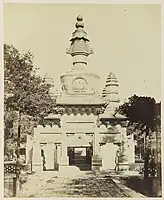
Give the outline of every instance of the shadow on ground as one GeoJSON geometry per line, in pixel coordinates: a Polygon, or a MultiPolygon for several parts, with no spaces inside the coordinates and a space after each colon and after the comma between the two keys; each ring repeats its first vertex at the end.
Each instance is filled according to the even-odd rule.
{"type": "MultiPolygon", "coordinates": [[[[72,188],[73,192],[74,190],[74,196],[81,195],[85,197],[129,197],[125,194],[124,194],[122,190],[114,183],[110,177],[95,176],[91,177],[88,176],[93,174],[87,172],[87,176],[89,177],[84,178],[73,179],[67,186],[68,188],[72,188]]],[[[69,195],[70,195],[69,191],[68,194],[69,195]]]]}
{"type": "Polygon", "coordinates": [[[140,193],[148,197],[161,197],[161,195],[159,195],[161,188],[161,181],[157,180],[157,178],[155,177],[150,177],[147,179],[142,178],[144,177],[123,177],[125,178],[121,178],[121,182],[126,185],[126,186],[131,188],[140,193]]]}
{"type": "Polygon", "coordinates": [[[95,175],[91,172],[87,172],[86,174],[80,177],[75,178],[57,177],[53,177],[49,180],[46,183],[42,189],[38,192],[32,195],[29,196],[31,197],[77,197],[78,198],[85,197],[128,197],[112,180],[109,176],[107,177],[100,175],[95,175]]]}

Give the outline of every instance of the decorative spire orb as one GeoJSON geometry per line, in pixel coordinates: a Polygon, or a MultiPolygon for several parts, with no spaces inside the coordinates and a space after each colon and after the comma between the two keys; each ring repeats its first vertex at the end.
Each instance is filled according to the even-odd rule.
{"type": "Polygon", "coordinates": [[[84,18],[80,15],[77,16],[77,21],[82,21],[83,19],[84,18]]]}
{"type": "Polygon", "coordinates": [[[88,44],[89,40],[87,36],[87,32],[83,29],[84,27],[83,18],[80,14],[77,18],[76,24],[75,25],[76,29],[72,34],[72,38],[70,39],[71,43],[70,47],[71,48],[67,49],[66,53],[70,54],[73,58],[73,64],[80,63],[87,64],[87,60],[86,57],[93,53],[93,51],[88,44]],[[81,56],[76,56],[79,55],[81,56]]]}
{"type": "Polygon", "coordinates": [[[83,20],[83,18],[80,14],[77,18],[77,21],[75,25],[76,28],[84,28],[84,23],[82,22],[83,20]]]}
{"type": "Polygon", "coordinates": [[[109,78],[113,78],[111,79],[116,78],[115,74],[111,72],[109,75],[109,78]]]}

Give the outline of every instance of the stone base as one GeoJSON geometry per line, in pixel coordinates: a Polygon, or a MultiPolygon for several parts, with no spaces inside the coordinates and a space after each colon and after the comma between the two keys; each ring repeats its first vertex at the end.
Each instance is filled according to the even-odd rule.
{"type": "Polygon", "coordinates": [[[102,160],[100,156],[98,155],[94,156],[92,158],[92,170],[95,171],[100,171],[100,169],[102,166],[102,160]]]}
{"type": "Polygon", "coordinates": [[[70,172],[68,171],[76,171],[74,172],[78,171],[79,173],[80,169],[79,168],[75,166],[71,166],[67,165],[68,166],[59,166],[59,171],[62,172],[60,171],[64,171],[68,173],[70,172]]]}
{"type": "Polygon", "coordinates": [[[100,171],[104,171],[108,172],[115,171],[115,169],[113,168],[108,168],[100,167],[100,171]]]}
{"type": "Polygon", "coordinates": [[[129,171],[129,164],[127,163],[120,163],[118,167],[119,168],[118,171],[129,171]]]}
{"type": "Polygon", "coordinates": [[[43,170],[43,166],[38,164],[33,164],[32,169],[32,171],[38,173],[38,172],[42,172],[43,170]]]}
{"type": "Polygon", "coordinates": [[[92,164],[92,171],[96,171],[94,172],[99,171],[100,171],[101,166],[93,166],[92,164]]]}

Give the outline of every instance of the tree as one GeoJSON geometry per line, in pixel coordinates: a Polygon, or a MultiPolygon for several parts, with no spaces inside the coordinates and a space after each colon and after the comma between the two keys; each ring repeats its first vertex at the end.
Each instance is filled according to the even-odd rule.
{"type": "Polygon", "coordinates": [[[4,47],[4,69],[5,93],[12,93],[13,95],[5,99],[6,110],[15,110],[27,115],[32,116],[36,119],[40,118],[44,118],[48,113],[53,112],[55,104],[55,100],[51,96],[49,91],[52,86],[51,84],[47,84],[44,79],[36,74],[37,68],[33,68],[33,55],[29,52],[22,54],[19,53],[17,49],[12,46],[6,45],[4,47]]]}
{"type": "Polygon", "coordinates": [[[27,123],[35,120],[38,123],[46,116],[50,113],[53,113],[54,111],[56,101],[55,100],[50,93],[50,89],[53,85],[46,83],[45,79],[37,75],[38,68],[34,68],[33,63],[33,55],[29,52],[23,53],[21,54],[15,47],[4,44],[4,85],[5,89],[4,102],[4,107],[5,115],[4,119],[5,125],[5,140],[16,142],[18,147],[17,156],[19,159],[19,151],[21,139],[23,139],[23,133],[25,141],[25,135],[29,133],[29,126],[32,125],[27,123]],[[13,124],[16,120],[18,124],[17,131],[18,129],[17,135],[14,135],[13,130],[13,124]],[[28,116],[32,118],[25,120],[23,116],[28,116]]]}
{"type": "MultiPolygon", "coordinates": [[[[156,135],[156,150],[155,148],[156,153],[155,158],[156,156],[157,170],[157,175],[158,179],[161,179],[161,168],[160,170],[161,164],[160,146],[161,138],[160,140],[161,116],[161,103],[156,103],[154,99],[155,98],[147,97],[140,97],[136,95],[130,97],[129,100],[119,107],[118,112],[126,116],[129,120],[129,125],[132,125],[134,128],[134,132],[135,130],[138,135],[136,136],[140,136],[144,134],[147,136],[145,137],[150,137],[151,133],[156,135]]],[[[148,176],[148,161],[150,152],[148,148],[146,152],[145,150],[145,168],[144,177],[147,178],[148,176]]]]}

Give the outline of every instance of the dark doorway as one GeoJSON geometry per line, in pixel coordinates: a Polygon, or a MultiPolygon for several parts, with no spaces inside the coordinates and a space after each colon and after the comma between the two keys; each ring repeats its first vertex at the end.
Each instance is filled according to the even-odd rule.
{"type": "Polygon", "coordinates": [[[68,147],[69,164],[69,165],[74,166],[80,167],[79,168],[80,170],[85,171],[89,171],[91,170],[92,160],[92,147],[88,146],[89,147],[68,147]]]}

